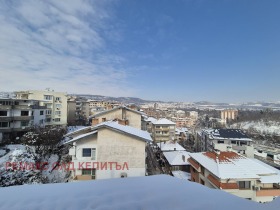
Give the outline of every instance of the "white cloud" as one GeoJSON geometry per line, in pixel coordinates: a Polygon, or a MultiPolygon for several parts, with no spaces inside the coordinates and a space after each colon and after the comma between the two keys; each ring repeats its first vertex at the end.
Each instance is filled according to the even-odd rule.
{"type": "Polygon", "coordinates": [[[110,12],[108,10],[107,1],[56,1],[58,0],[48,1],[30,0],[28,1],[0,1],[0,8],[0,90],[10,91],[15,90],[38,89],[43,89],[49,87],[58,91],[66,91],[70,93],[87,93],[120,96],[128,96],[134,94],[134,90],[128,87],[126,82],[127,78],[127,73],[122,67],[126,59],[117,55],[107,53],[106,39],[101,36],[101,32],[106,32],[106,23],[109,29],[110,12]]]}

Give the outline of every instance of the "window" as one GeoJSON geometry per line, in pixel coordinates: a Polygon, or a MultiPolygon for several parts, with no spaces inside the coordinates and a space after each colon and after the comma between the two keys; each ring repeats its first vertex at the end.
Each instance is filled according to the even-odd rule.
{"type": "Polygon", "coordinates": [[[40,115],[44,115],[44,111],[42,109],[40,112],[40,115]]]}
{"type": "Polygon", "coordinates": [[[46,118],[45,122],[46,121],[47,122],[51,122],[51,118],[46,118]]]}
{"type": "Polygon", "coordinates": [[[86,157],[91,157],[91,148],[83,148],[83,155],[81,156],[86,157]]]}
{"type": "Polygon", "coordinates": [[[96,179],[96,170],[94,169],[82,169],[82,175],[91,175],[92,180],[93,179],[96,179]]]}
{"type": "Polygon", "coordinates": [[[225,142],[220,140],[219,139],[218,144],[223,144],[225,142]]]}
{"type": "Polygon", "coordinates": [[[238,141],[231,141],[231,144],[235,144],[236,146],[237,142],[238,141]]]}
{"type": "Polygon", "coordinates": [[[61,111],[55,111],[55,115],[60,115],[61,113],[61,111]]]}
{"type": "Polygon", "coordinates": [[[60,122],[60,118],[55,118],[54,121],[56,122],[60,122]]]}
{"type": "Polygon", "coordinates": [[[56,108],[61,108],[61,104],[56,104],[56,108]]]}
{"type": "Polygon", "coordinates": [[[238,182],[239,188],[240,189],[250,189],[251,187],[251,182],[249,181],[240,181],[238,182]]]}
{"type": "Polygon", "coordinates": [[[47,100],[52,100],[52,96],[50,95],[44,95],[44,99],[47,100]]]}
{"type": "Polygon", "coordinates": [[[61,101],[61,98],[60,97],[56,97],[55,100],[56,101],[61,101]]]}
{"type": "Polygon", "coordinates": [[[21,121],[21,126],[28,126],[29,125],[29,121],[21,121]]]}
{"type": "Polygon", "coordinates": [[[21,111],[21,116],[28,116],[29,115],[29,111],[21,111]]]}
{"type": "Polygon", "coordinates": [[[44,119],[42,119],[38,122],[41,124],[45,123],[44,122],[44,119]]]}
{"type": "Polygon", "coordinates": [[[91,157],[93,161],[94,160],[96,159],[96,149],[94,148],[83,148],[83,149],[82,153],[83,152],[82,156],[85,157],[91,157]]]}
{"type": "Polygon", "coordinates": [[[9,122],[0,122],[0,127],[5,128],[5,127],[9,127],[9,122]]]}
{"type": "Polygon", "coordinates": [[[46,110],[46,115],[51,115],[52,114],[52,110],[46,110]]]}
{"type": "Polygon", "coordinates": [[[0,111],[0,116],[7,116],[7,111],[0,111]]]}
{"type": "Polygon", "coordinates": [[[12,104],[11,101],[0,101],[0,105],[11,105],[12,104]]]}

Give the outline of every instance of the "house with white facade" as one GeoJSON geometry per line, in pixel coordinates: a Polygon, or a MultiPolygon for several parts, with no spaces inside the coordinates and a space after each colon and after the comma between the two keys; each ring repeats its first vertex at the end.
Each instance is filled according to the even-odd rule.
{"type": "Polygon", "coordinates": [[[190,158],[188,160],[191,165],[191,181],[196,182],[211,188],[220,189],[237,196],[258,202],[267,202],[272,201],[275,197],[280,196],[280,171],[256,159],[248,158],[235,152],[218,152],[189,153],[190,158]]]}
{"type": "Polygon", "coordinates": [[[198,137],[198,142],[200,149],[200,151],[212,151],[216,150],[225,151],[232,150],[236,152],[246,156],[247,157],[253,158],[254,156],[254,148],[252,143],[252,139],[247,136],[242,130],[238,129],[205,129],[201,131],[200,130],[198,137]]]}
{"type": "Polygon", "coordinates": [[[145,176],[146,172],[146,165],[145,163],[146,155],[145,151],[146,143],[152,141],[150,134],[148,132],[129,126],[122,125],[117,122],[110,121],[101,123],[92,127],[86,127],[66,135],[66,144],[72,145],[69,153],[72,157],[73,166],[72,171],[72,176],[73,180],[109,179],[112,178],[133,177],[138,176],[145,176]]]}

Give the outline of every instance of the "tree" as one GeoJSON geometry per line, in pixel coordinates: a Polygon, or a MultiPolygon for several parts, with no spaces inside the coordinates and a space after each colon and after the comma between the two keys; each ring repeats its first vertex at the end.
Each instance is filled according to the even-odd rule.
{"type": "Polygon", "coordinates": [[[31,130],[22,136],[21,140],[23,144],[35,147],[36,153],[44,155],[45,154],[47,154],[51,152],[58,147],[59,143],[62,139],[64,134],[66,133],[66,129],[58,127],[49,127],[45,128],[37,127],[33,127],[31,130]]]}

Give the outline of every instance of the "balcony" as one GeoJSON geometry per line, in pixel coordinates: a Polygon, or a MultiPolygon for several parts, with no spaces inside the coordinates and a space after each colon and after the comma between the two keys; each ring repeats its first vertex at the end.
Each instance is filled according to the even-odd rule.
{"type": "Polygon", "coordinates": [[[10,105],[0,105],[0,110],[7,110],[12,109],[12,106],[10,105]]]}
{"type": "Polygon", "coordinates": [[[13,117],[7,116],[0,116],[0,121],[3,122],[9,122],[13,120],[13,117]]]}
{"type": "Polygon", "coordinates": [[[262,189],[256,192],[256,196],[280,196],[280,189],[275,189],[269,188],[271,189],[260,188],[262,189]]]}
{"type": "Polygon", "coordinates": [[[15,116],[14,115],[13,120],[18,121],[27,121],[35,119],[34,118],[34,116],[15,116]]]}
{"type": "Polygon", "coordinates": [[[0,132],[11,132],[13,130],[9,127],[0,127],[0,132]]]}
{"type": "Polygon", "coordinates": [[[12,108],[15,109],[25,110],[29,110],[33,108],[32,107],[27,105],[13,105],[12,108]]]}

